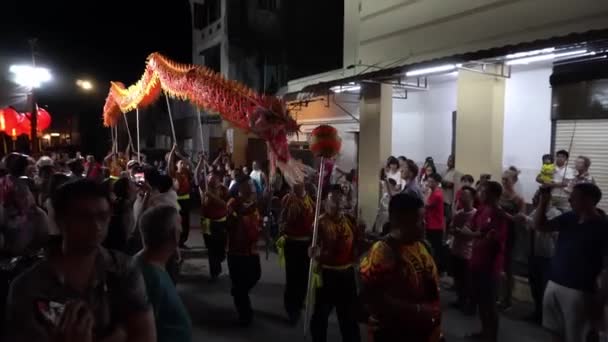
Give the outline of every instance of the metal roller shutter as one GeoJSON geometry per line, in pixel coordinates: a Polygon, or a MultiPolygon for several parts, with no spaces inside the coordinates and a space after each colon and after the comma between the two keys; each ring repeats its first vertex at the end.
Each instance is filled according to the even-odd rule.
{"type": "Polygon", "coordinates": [[[608,119],[596,120],[560,120],[556,121],[556,127],[554,137],[555,152],[562,149],[569,150],[572,141],[572,147],[570,150],[570,159],[569,166],[574,167],[575,158],[580,155],[588,156],[591,160],[591,165],[590,172],[603,193],[603,198],[599,206],[604,210],[608,210],[608,119]]]}

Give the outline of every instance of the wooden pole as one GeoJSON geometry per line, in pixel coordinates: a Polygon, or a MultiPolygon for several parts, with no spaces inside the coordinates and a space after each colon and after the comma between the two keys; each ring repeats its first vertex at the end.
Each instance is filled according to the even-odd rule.
{"type": "MultiPolygon", "coordinates": [[[[322,156],[320,167],[318,183],[314,222],[313,227],[313,234],[311,246],[313,248],[317,246],[319,220],[322,198],[322,189],[325,164],[325,158],[322,156]]],[[[315,304],[311,300],[313,293],[312,285],[313,277],[313,273],[316,267],[315,255],[314,254],[310,261],[308,277],[307,292],[304,322],[304,336],[307,337],[310,316],[312,308],[315,304]]]]}
{"type": "Polygon", "coordinates": [[[139,108],[136,108],[136,128],[137,148],[137,160],[139,164],[141,164],[140,145],[140,129],[139,112],[139,108]]]}
{"type": "Polygon", "coordinates": [[[170,123],[172,132],[173,140],[174,144],[177,144],[175,129],[174,125],[173,120],[170,103],[167,93],[165,91],[165,97],[167,106],[168,114],[170,119],[170,123]]]}
{"type": "MultiPolygon", "coordinates": [[[[32,86],[31,93],[31,99],[32,105],[30,122],[31,120],[31,129],[30,133],[31,139],[31,154],[36,156],[39,151],[37,131],[38,121],[37,114],[37,107],[34,89],[32,86]]],[[[36,39],[32,39],[28,41],[31,49],[32,65],[35,71],[36,66],[35,53],[36,39]]]]}

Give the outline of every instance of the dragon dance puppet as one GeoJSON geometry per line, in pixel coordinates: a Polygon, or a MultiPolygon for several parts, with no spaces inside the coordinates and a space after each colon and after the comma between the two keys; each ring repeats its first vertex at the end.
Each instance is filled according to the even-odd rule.
{"type": "Polygon", "coordinates": [[[266,141],[269,148],[270,170],[274,170],[277,165],[282,171],[287,181],[293,184],[302,181],[304,176],[302,166],[290,157],[287,135],[298,133],[299,127],[297,123],[290,115],[284,102],[280,98],[260,94],[238,82],[226,79],[221,75],[203,66],[176,63],[158,53],[152,53],[147,60],[145,71],[140,80],[127,88],[121,82],[112,82],[103,110],[104,125],[110,127],[116,125],[122,114],[140,108],[146,107],[156,101],[163,91],[169,96],[182,100],[187,100],[205,111],[216,113],[236,127],[255,134],[266,141]]]}

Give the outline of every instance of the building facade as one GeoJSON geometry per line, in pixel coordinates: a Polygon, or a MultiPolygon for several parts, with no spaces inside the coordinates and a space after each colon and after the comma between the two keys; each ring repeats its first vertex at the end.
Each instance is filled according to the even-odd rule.
{"type": "MultiPolygon", "coordinates": [[[[287,85],[288,79],[332,69],[341,66],[343,22],[342,18],[343,4],[339,1],[328,4],[321,0],[298,2],[282,0],[191,0],[193,52],[192,63],[205,66],[220,73],[229,79],[240,81],[260,93],[274,94],[287,85]],[[311,25],[316,20],[324,25],[311,25]]],[[[246,135],[213,118],[213,113],[203,113],[203,144],[212,154],[219,149],[226,149],[233,154],[233,160],[238,165],[248,164],[255,159],[266,159],[265,145],[253,136],[246,135]]],[[[196,115],[193,111],[178,119],[184,122],[179,124],[182,135],[192,137],[192,145],[195,150],[201,146],[198,123],[191,121],[196,115]]]]}
{"type": "MultiPolygon", "coordinates": [[[[359,200],[362,218],[369,224],[376,215],[378,196],[378,169],[389,155],[404,155],[419,162],[431,155],[443,167],[449,154],[455,154],[458,170],[478,177],[482,173],[490,173],[499,180],[502,170],[513,164],[522,170],[519,187],[529,201],[536,186],[534,181],[542,155],[556,148],[566,148],[577,154],[587,154],[597,161],[591,171],[608,189],[608,169],[604,170],[604,159],[608,160],[601,148],[589,146],[592,133],[583,127],[580,117],[563,114],[566,93],[573,95],[576,88],[583,98],[593,98],[593,93],[581,94],[581,87],[569,85],[568,72],[558,70],[566,64],[575,69],[593,63],[595,72],[577,73],[589,75],[587,81],[600,75],[605,55],[604,41],[608,36],[608,3],[589,0],[487,1],[449,2],[437,0],[406,1],[400,0],[345,0],[344,49],[342,68],[290,81],[286,98],[298,109],[296,115],[302,124],[332,123],[344,132],[357,131],[361,148],[358,152],[359,200]],[[577,131],[572,121],[578,119],[577,131]],[[558,93],[558,88],[569,89],[558,93]]],[[[603,107],[598,99],[594,108],[603,107]]],[[[570,106],[569,114],[579,110],[570,106]]],[[[604,116],[588,114],[598,120],[604,116]]],[[[598,121],[592,126],[604,125],[598,121]]]]}

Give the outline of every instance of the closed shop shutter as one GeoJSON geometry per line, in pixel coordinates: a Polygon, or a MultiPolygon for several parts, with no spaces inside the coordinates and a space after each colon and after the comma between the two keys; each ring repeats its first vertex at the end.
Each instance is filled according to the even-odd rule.
{"type": "Polygon", "coordinates": [[[576,157],[581,155],[586,156],[591,159],[591,165],[590,172],[603,193],[603,197],[599,206],[604,210],[608,211],[608,119],[598,119],[596,120],[557,120],[554,138],[555,151],[562,150],[570,150],[570,158],[569,166],[573,168],[576,157]],[[569,148],[572,141],[572,145],[571,149],[569,148]]]}

